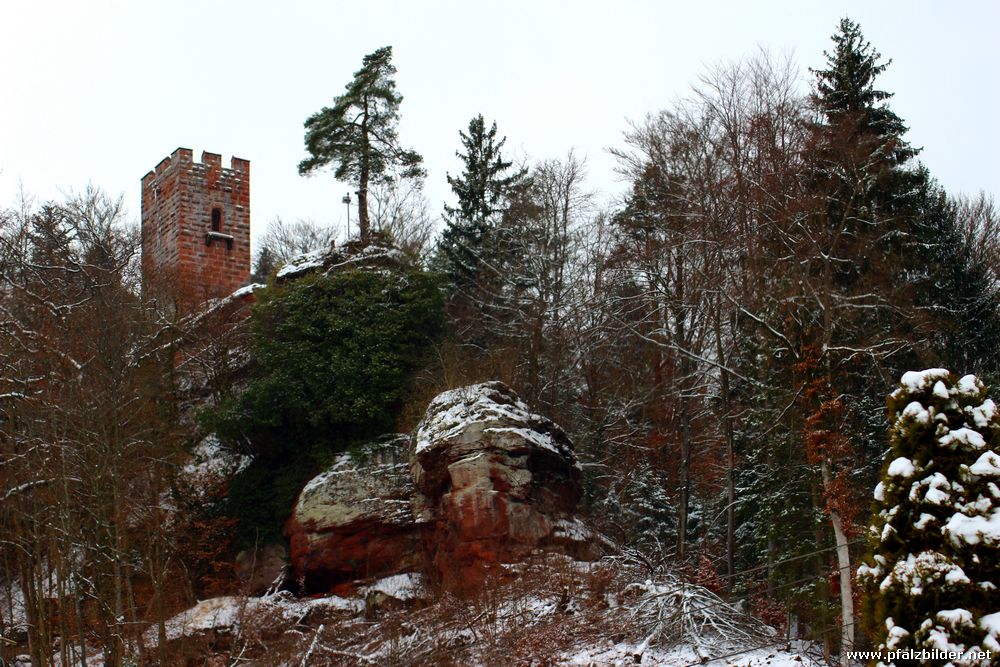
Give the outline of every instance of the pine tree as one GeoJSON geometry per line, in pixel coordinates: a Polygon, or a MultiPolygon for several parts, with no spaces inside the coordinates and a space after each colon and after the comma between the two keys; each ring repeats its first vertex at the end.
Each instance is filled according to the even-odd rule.
{"type": "Polygon", "coordinates": [[[396,91],[395,68],[391,63],[392,48],[387,45],[364,57],[362,68],[357,71],[343,94],[335,98],[333,107],[325,107],[305,120],[305,145],[310,156],[299,163],[299,174],[305,175],[332,164],[337,166],[333,175],[339,180],[349,180],[357,187],[361,243],[368,243],[370,238],[368,191],[370,182],[391,180],[394,169],[400,178],[417,178],[425,175],[421,156],[414,151],[400,147],[396,128],[402,96],[396,91]]]}
{"type": "Polygon", "coordinates": [[[454,177],[449,174],[447,180],[458,200],[457,207],[446,206],[446,227],[442,234],[439,254],[446,273],[455,284],[473,283],[480,270],[491,241],[491,228],[509,204],[510,195],[526,183],[527,169],[513,169],[513,163],[503,158],[502,149],[507,137],[497,138],[497,127],[495,121],[487,131],[483,116],[479,115],[470,120],[468,132],[459,132],[464,152],[456,151],[464,166],[462,174],[454,177]]]}
{"type": "MultiPolygon", "coordinates": [[[[959,651],[1000,650],[1000,592],[995,585],[1000,549],[1000,414],[975,375],[958,378],[942,368],[903,374],[901,385],[889,398],[891,450],[883,467],[882,479],[875,490],[870,536],[872,554],[859,570],[859,580],[867,588],[866,621],[879,650],[928,649],[959,651]]],[[[953,664],[986,665],[991,661],[971,659],[953,664]]],[[[947,660],[930,660],[920,664],[944,665],[947,660]]]]}

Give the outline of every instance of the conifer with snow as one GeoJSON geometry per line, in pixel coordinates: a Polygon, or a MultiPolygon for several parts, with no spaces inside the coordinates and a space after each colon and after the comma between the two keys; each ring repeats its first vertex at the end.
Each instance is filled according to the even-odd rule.
{"type": "MultiPolygon", "coordinates": [[[[925,649],[964,653],[984,651],[1000,652],[1000,593],[997,589],[1000,550],[1000,413],[975,375],[958,378],[942,368],[904,373],[900,386],[888,398],[891,448],[876,490],[871,532],[872,555],[857,573],[867,592],[866,617],[872,637],[880,650],[925,649]]],[[[989,659],[967,656],[951,665],[988,665],[989,659]]],[[[926,664],[948,664],[949,660],[934,660],[926,664]]]]}

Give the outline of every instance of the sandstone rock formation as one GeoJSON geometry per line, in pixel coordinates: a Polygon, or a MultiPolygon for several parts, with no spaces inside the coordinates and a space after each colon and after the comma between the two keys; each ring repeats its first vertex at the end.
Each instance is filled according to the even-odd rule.
{"type": "Polygon", "coordinates": [[[296,579],[304,579],[306,591],[323,591],[343,582],[415,570],[421,565],[419,530],[411,508],[414,489],[409,470],[407,445],[408,435],[393,436],[365,446],[357,453],[341,453],[330,468],[310,481],[301,492],[286,529],[290,542],[291,559],[296,579]]]}
{"type": "Polygon", "coordinates": [[[586,560],[597,556],[598,547],[593,535],[575,516],[581,493],[581,470],[568,437],[553,421],[531,412],[503,382],[489,382],[445,392],[433,400],[415,434],[413,476],[420,493],[416,510],[425,527],[423,533],[427,558],[438,572],[464,578],[475,577],[473,571],[491,563],[517,561],[539,548],[561,552],[586,560]]]}
{"type": "Polygon", "coordinates": [[[410,572],[434,573],[441,579],[474,583],[489,565],[516,562],[539,550],[554,551],[587,561],[601,555],[598,539],[576,516],[581,493],[581,470],[567,435],[549,419],[532,413],[505,384],[491,381],[442,393],[431,402],[410,444],[410,436],[396,436],[362,447],[360,453],[340,455],[331,468],[309,482],[301,493],[287,526],[294,577],[311,593],[333,590],[344,592],[358,580],[410,572]]]}

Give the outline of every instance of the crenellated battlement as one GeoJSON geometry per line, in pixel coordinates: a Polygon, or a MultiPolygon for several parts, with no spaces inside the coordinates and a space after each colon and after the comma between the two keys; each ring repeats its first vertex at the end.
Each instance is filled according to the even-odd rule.
{"type": "Polygon", "coordinates": [[[232,156],[229,168],[223,167],[221,154],[204,151],[197,163],[191,149],[179,147],[142,178],[142,235],[143,277],[146,288],[171,301],[181,310],[190,310],[206,299],[227,295],[248,282],[250,273],[249,160],[232,156]]]}
{"type": "Polygon", "coordinates": [[[175,167],[185,167],[194,169],[203,168],[214,168],[222,171],[245,175],[249,175],[249,160],[235,156],[230,158],[230,165],[227,169],[222,167],[222,155],[203,150],[200,163],[193,160],[193,151],[187,148],[179,147],[170,155],[164,158],[141,179],[144,185],[149,178],[160,177],[175,167]]]}

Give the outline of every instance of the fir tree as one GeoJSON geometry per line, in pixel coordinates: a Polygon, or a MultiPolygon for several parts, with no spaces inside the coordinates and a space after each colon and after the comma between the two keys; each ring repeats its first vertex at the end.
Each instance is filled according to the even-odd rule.
{"type": "Polygon", "coordinates": [[[368,206],[369,183],[377,180],[389,181],[395,169],[400,178],[416,178],[424,176],[421,156],[413,150],[403,148],[399,143],[396,128],[402,96],[396,91],[395,68],[391,63],[392,48],[387,45],[364,57],[362,68],[357,71],[343,94],[335,98],[333,106],[323,108],[305,121],[305,145],[310,157],[301,161],[298,167],[300,174],[305,175],[332,164],[336,166],[334,173],[335,178],[352,182],[358,189],[359,227],[362,244],[369,242],[370,228],[368,206]]]}
{"type": "MultiPolygon", "coordinates": [[[[870,527],[871,557],[859,570],[859,580],[867,588],[866,621],[879,650],[932,649],[961,652],[1000,649],[1000,594],[995,584],[1000,553],[1000,431],[1000,415],[981,382],[971,374],[960,379],[943,369],[904,373],[901,385],[889,398],[891,448],[874,494],[873,520],[870,527]]],[[[988,665],[989,659],[954,662],[965,665],[988,665]]],[[[948,660],[930,660],[921,664],[942,665],[948,660]]]]}
{"type": "Polygon", "coordinates": [[[448,175],[447,180],[458,200],[457,207],[445,206],[446,224],[440,244],[440,258],[449,277],[455,284],[473,282],[479,272],[490,241],[491,228],[496,222],[497,216],[506,210],[511,194],[526,182],[526,169],[513,169],[513,163],[503,158],[502,149],[507,137],[497,138],[497,127],[495,121],[488,130],[481,114],[470,120],[468,132],[459,132],[464,152],[456,151],[464,166],[462,174],[455,176],[448,175]]]}
{"type": "Polygon", "coordinates": [[[835,46],[833,52],[823,52],[827,60],[827,69],[811,70],[817,78],[814,99],[818,108],[822,112],[829,127],[836,127],[846,123],[856,138],[866,137],[878,141],[872,148],[880,151],[885,160],[895,165],[902,165],[918,152],[901,139],[907,130],[901,119],[885,104],[894,95],[875,87],[875,79],[887,69],[892,61],[881,61],[881,56],[863,36],[859,25],[847,18],[840,21],[838,33],[832,36],[835,46]]]}
{"type": "Polygon", "coordinates": [[[910,253],[915,259],[907,268],[907,278],[915,287],[918,307],[925,313],[923,324],[937,363],[988,378],[995,377],[1000,369],[1000,307],[994,294],[991,279],[986,267],[972,259],[968,242],[960,230],[956,203],[921,169],[922,182],[915,194],[914,230],[910,253]]]}

